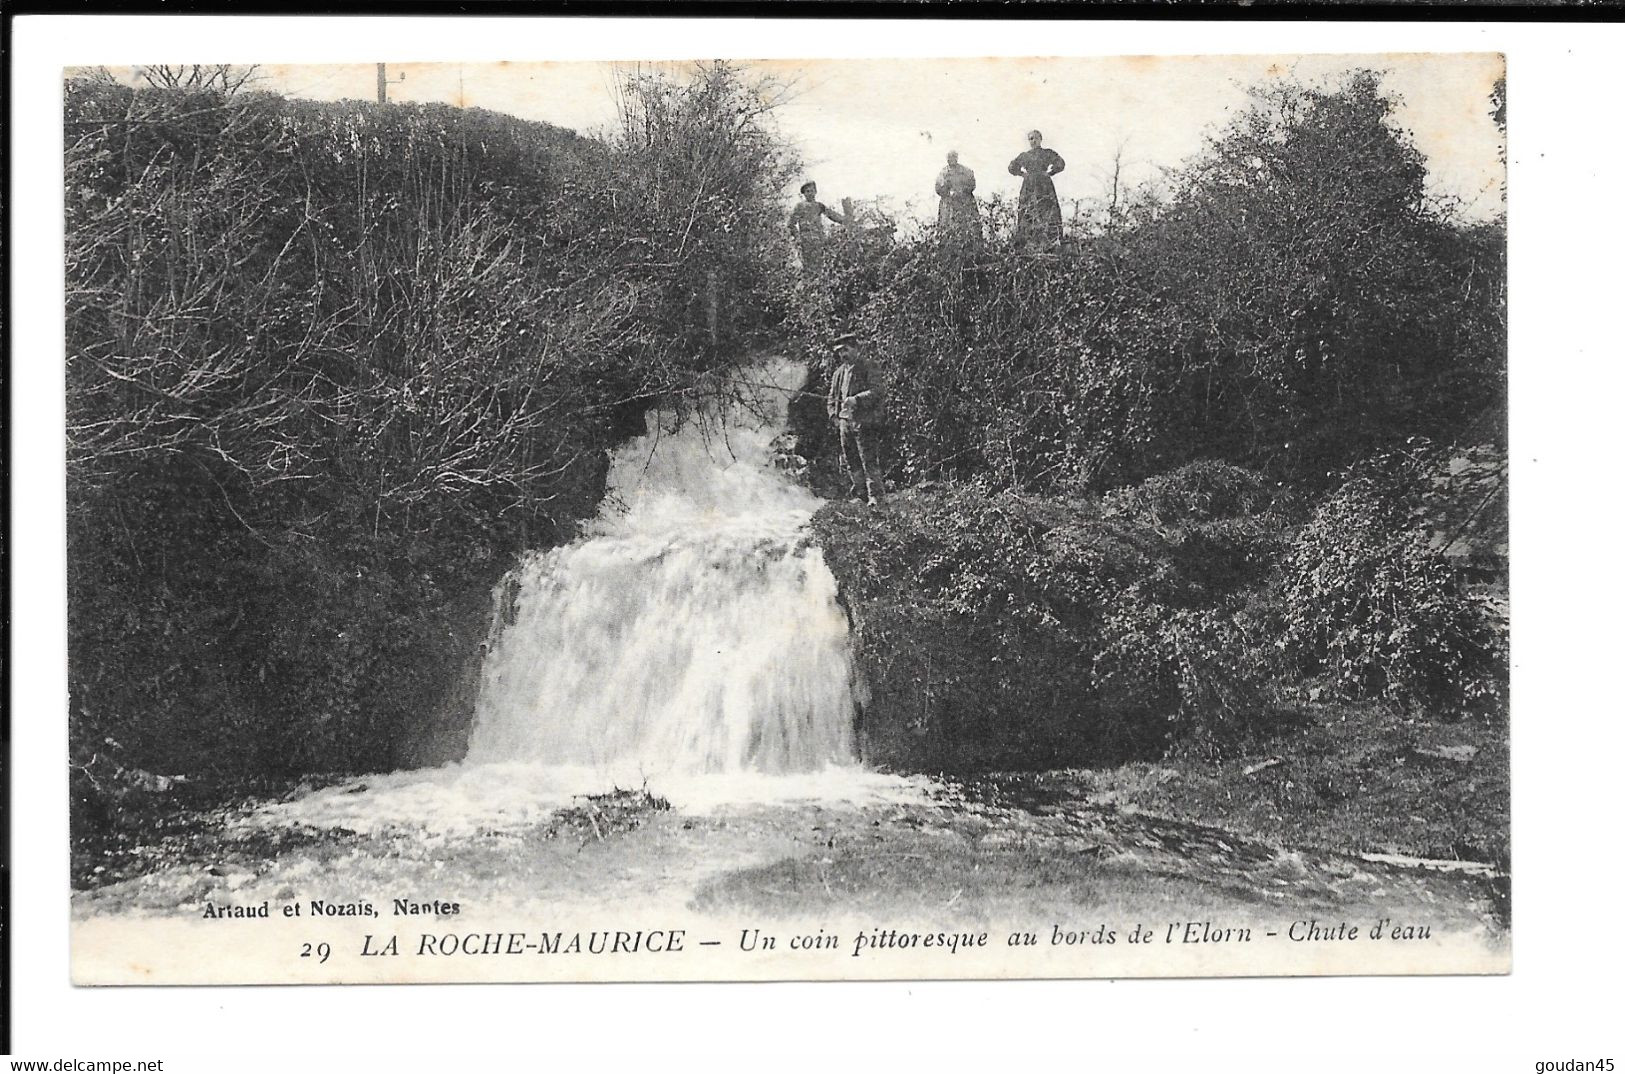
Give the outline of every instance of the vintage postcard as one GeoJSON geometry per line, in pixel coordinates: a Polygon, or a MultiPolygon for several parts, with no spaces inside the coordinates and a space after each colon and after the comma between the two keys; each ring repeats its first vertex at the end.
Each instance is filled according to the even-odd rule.
{"type": "Polygon", "coordinates": [[[1504,973],[1510,969],[1506,381],[1505,67],[1499,54],[274,66],[166,64],[65,71],[66,372],[73,978],[79,984],[638,981],[1504,973]]]}

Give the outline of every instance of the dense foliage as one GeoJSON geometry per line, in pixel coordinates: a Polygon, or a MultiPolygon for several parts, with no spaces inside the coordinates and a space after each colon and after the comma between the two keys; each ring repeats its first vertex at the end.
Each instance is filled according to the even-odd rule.
{"type": "Polygon", "coordinates": [[[823,511],[814,524],[853,618],[866,681],[873,693],[863,731],[868,759],[969,767],[1110,761],[1161,750],[1179,730],[1224,737],[1259,716],[1264,646],[1249,618],[1249,592],[1264,580],[1281,545],[1289,517],[1278,496],[1259,476],[1224,464],[1200,463],[1110,496],[1037,496],[972,484],[900,494],[877,516],[852,507],[823,511]]]}
{"type": "Polygon", "coordinates": [[[861,731],[868,761],[964,769],[1093,764],[1160,755],[1174,744],[1220,755],[1290,727],[1306,701],[1377,700],[1431,720],[1502,712],[1507,682],[1506,625],[1494,599],[1505,575],[1481,581],[1452,550],[1452,508],[1462,496],[1437,453],[1419,447],[1360,464],[1336,490],[1313,507],[1252,471],[1213,461],[1195,463],[1107,494],[1030,494],[969,482],[904,491],[875,512],[842,505],[821,511],[814,524],[853,621],[862,674],[871,694],[861,731]]]}
{"type": "Polygon", "coordinates": [[[979,477],[999,486],[1032,490],[1125,484],[1201,458],[1221,458],[1294,483],[1325,487],[1345,465],[1411,434],[1451,443],[1473,420],[1502,413],[1504,393],[1504,229],[1497,223],[1465,222],[1426,194],[1423,158],[1393,119],[1393,105],[1375,74],[1361,71],[1332,86],[1266,83],[1195,159],[1169,175],[1165,189],[1120,199],[1103,215],[1074,222],[1069,242],[1054,254],[1034,254],[1011,243],[1003,204],[987,205],[993,239],[974,253],[944,241],[930,227],[909,240],[837,243],[822,284],[865,339],[875,364],[888,381],[889,465],[893,482],[979,477]]]}
{"type": "Polygon", "coordinates": [[[165,771],[244,768],[264,773],[389,767],[444,706],[457,704],[463,665],[478,648],[489,587],[516,550],[569,537],[601,496],[605,448],[638,428],[648,399],[684,388],[778,319],[778,190],[789,161],[766,123],[758,91],[721,65],[679,80],[637,75],[624,86],[622,124],[605,142],[478,109],[292,101],[265,94],[130,89],[97,81],[70,82],[66,92],[67,367],[71,662],[76,743],[165,771]],[[726,309],[702,300],[718,277],[729,289],[726,309]]]}
{"type": "MultiPolygon", "coordinates": [[[[866,741],[881,760],[922,752],[935,763],[977,767],[1156,753],[1177,739],[1220,749],[1283,706],[1310,698],[1376,699],[1433,718],[1502,711],[1506,690],[1504,226],[1465,219],[1427,193],[1425,166],[1375,73],[1359,70],[1330,85],[1271,81],[1158,190],[1133,192],[1074,222],[1061,249],[1038,255],[1012,242],[1007,204],[984,203],[991,238],[973,249],[927,229],[898,239],[885,227],[841,237],[815,286],[864,339],[884,393],[884,418],[869,432],[896,499],[874,517],[832,508],[818,523],[859,628],[865,670],[875,694],[866,741]]],[[[805,325],[810,354],[825,353],[816,324],[805,325]]]]}
{"type": "Polygon", "coordinates": [[[1355,467],[1345,482],[1321,502],[1282,561],[1281,598],[1284,648],[1303,674],[1325,675],[1340,692],[1356,698],[1377,698],[1442,716],[1494,709],[1505,700],[1508,675],[1506,637],[1483,586],[1475,585],[1451,553],[1450,533],[1439,525],[1448,518],[1438,501],[1450,502],[1444,464],[1423,444],[1378,456],[1355,467]]]}

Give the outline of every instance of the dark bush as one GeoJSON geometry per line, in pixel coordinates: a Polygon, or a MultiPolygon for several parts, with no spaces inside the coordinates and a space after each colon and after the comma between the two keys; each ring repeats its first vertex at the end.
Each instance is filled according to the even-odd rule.
{"type": "Polygon", "coordinates": [[[1485,591],[1473,585],[1435,523],[1442,517],[1440,488],[1448,460],[1419,442],[1408,450],[1380,454],[1352,468],[1343,484],[1320,504],[1283,558],[1281,588],[1285,651],[1301,673],[1326,676],[1337,689],[1353,698],[1379,698],[1441,716],[1501,708],[1505,701],[1508,673],[1505,628],[1485,591]]]}

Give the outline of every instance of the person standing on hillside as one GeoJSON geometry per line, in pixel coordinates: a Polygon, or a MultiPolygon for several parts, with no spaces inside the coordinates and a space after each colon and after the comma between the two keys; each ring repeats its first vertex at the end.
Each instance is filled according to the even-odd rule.
{"type": "Polygon", "coordinates": [[[976,181],[974,172],[960,163],[958,153],[951,150],[946,157],[946,165],[936,178],[935,189],[939,198],[938,227],[943,239],[971,245],[980,245],[982,238],[981,224],[974,196],[976,181]]]}
{"type": "Polygon", "coordinates": [[[799,188],[802,199],[792,210],[789,220],[789,229],[799,251],[804,272],[815,273],[823,266],[826,238],[823,222],[825,217],[845,226],[851,219],[829,208],[817,200],[817,185],[809,180],[799,188]]]}
{"type": "Polygon", "coordinates": [[[858,472],[862,474],[867,504],[876,505],[875,484],[867,464],[864,425],[873,415],[878,394],[869,366],[849,336],[836,340],[834,348],[837,364],[831,375],[826,400],[826,410],[830,420],[838,428],[841,472],[849,478],[848,496],[857,491],[858,472]],[[859,470],[854,471],[850,456],[855,451],[859,470]]]}
{"type": "Polygon", "coordinates": [[[1043,147],[1041,131],[1031,130],[1027,136],[1030,148],[1012,160],[1008,169],[1010,174],[1022,177],[1018,206],[1016,230],[1018,239],[1023,245],[1046,248],[1058,245],[1062,237],[1062,215],[1052,177],[1065,169],[1065,160],[1052,149],[1043,147]]]}

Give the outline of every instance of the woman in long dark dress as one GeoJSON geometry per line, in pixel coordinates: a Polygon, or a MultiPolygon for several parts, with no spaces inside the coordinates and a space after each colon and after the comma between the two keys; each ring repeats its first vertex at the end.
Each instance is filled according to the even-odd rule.
{"type": "Polygon", "coordinates": [[[1042,146],[1042,133],[1033,129],[1027,135],[1030,148],[1012,160],[1008,169],[1011,174],[1023,177],[1019,196],[1016,229],[1018,238],[1024,245],[1044,247],[1056,246],[1062,238],[1062,217],[1057,194],[1051,177],[1065,169],[1065,160],[1053,150],[1042,146]]]}

